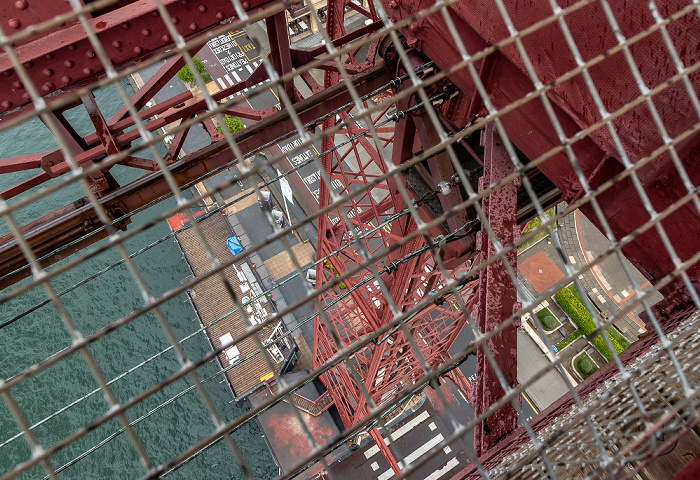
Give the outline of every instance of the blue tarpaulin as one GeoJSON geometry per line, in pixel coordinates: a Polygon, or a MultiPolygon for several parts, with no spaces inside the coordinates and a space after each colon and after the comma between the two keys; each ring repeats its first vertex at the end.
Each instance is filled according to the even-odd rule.
{"type": "Polygon", "coordinates": [[[230,237],[229,237],[226,243],[228,249],[234,256],[243,250],[241,245],[239,241],[235,235],[230,237]]]}

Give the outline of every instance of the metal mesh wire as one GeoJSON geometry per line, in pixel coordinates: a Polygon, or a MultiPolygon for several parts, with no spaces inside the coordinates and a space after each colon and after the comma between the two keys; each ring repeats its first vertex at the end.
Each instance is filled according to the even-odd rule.
{"type": "MultiPolygon", "coordinates": [[[[494,25],[492,39],[474,51],[453,16],[466,2],[440,1],[399,19],[376,3],[381,28],[337,48],[322,29],[324,50],[303,67],[280,74],[270,57],[259,57],[269,80],[223,100],[209,91],[192,57],[207,41],[229,32],[251,27],[294,3],[281,1],[253,11],[246,2],[232,1],[238,18],[186,42],[169,10],[172,2],[155,2],[153,18],[176,46],[138,64],[116,68],[90,17],[115,2],[71,2],[69,12],[12,35],[3,27],[0,43],[31,104],[1,120],[2,136],[45,125],[66,163],[65,174],[0,203],[8,247],[18,247],[27,266],[15,269],[25,279],[2,291],[2,348],[10,362],[0,366],[2,407],[2,478],[95,475],[94,465],[109,465],[129,476],[205,476],[213,464],[238,465],[226,473],[264,479],[277,473],[256,465],[256,447],[243,434],[256,435],[256,419],[279,402],[287,402],[310,448],[280,478],[290,478],[316,462],[333,479],[332,454],[369,425],[384,427],[395,408],[432,384],[449,419],[450,433],[415,459],[387,434],[387,445],[407,478],[414,478],[423,466],[465,437],[505,404],[522,413],[520,395],[549,371],[561,372],[568,398],[546,411],[551,422],[525,423],[517,436],[485,460],[470,450],[459,478],[536,478],[631,477],[697,425],[697,315],[685,315],[671,334],[652,306],[660,290],[673,284],[686,287],[690,305],[700,305],[689,271],[700,257],[698,231],[687,232],[693,255],[678,255],[663,222],[684,207],[700,212],[697,185],[680,150],[697,135],[700,113],[697,91],[697,33],[678,25],[697,25],[700,8],[696,2],[677,2],[660,10],[652,0],[639,5],[650,22],[628,36],[617,8],[605,0],[538,4],[540,18],[511,17],[512,3],[495,0],[482,7],[494,25]],[[640,340],[621,356],[608,334],[601,337],[613,360],[597,373],[607,379],[578,390],[564,369],[578,352],[555,349],[535,315],[538,305],[572,282],[596,325],[591,340],[619,320],[642,309],[655,339],[640,340]],[[45,94],[22,59],[21,43],[68,22],[78,25],[106,73],[96,83],[55,97],[45,94]],[[265,198],[263,191],[311,165],[318,173],[320,208],[282,224],[264,208],[266,234],[234,256],[221,248],[208,226],[265,198]],[[268,135],[253,124],[234,134],[222,128],[222,139],[201,151],[197,160],[224,156],[218,167],[203,166],[191,179],[181,169],[198,154],[169,159],[162,145],[209,117],[223,126],[225,113],[260,96],[274,87],[289,133],[268,135]],[[139,113],[125,80],[181,53],[201,93],[196,113],[173,125],[139,113]],[[85,162],[63,133],[64,123],[54,114],[82,98],[85,105],[108,90],[133,127],[130,146],[105,150],[103,159],[85,162]],[[466,424],[436,383],[479,348],[505,394],[466,424]],[[368,406],[361,420],[324,443],[315,436],[294,396],[323,373],[334,386],[353,384],[357,392],[343,392],[345,407],[335,400],[341,416],[363,402],[368,406]],[[515,386],[501,370],[490,341],[522,318],[531,318],[551,361],[528,381],[515,386]],[[480,332],[472,316],[474,281],[492,264],[503,265],[509,282],[518,290],[521,307],[492,330],[480,332]],[[565,265],[561,278],[529,299],[508,259],[522,245],[544,231],[565,265]],[[450,160],[465,199],[428,220],[419,210],[437,194],[420,195],[405,181],[414,167],[442,153],[450,160]],[[513,185],[519,181],[541,224],[509,245],[502,244],[491,225],[499,214],[484,214],[482,200],[513,185]],[[488,129],[500,138],[512,167],[509,173],[475,190],[456,149],[474,134],[488,129]],[[450,299],[443,312],[445,329],[461,314],[475,341],[437,362],[423,346],[426,334],[412,327],[412,320],[431,307],[437,297],[450,299]],[[267,337],[291,313],[298,326],[276,338],[289,344],[295,333],[318,326],[312,352],[324,360],[293,380],[281,375],[267,337]],[[564,253],[556,225],[583,206],[593,213],[608,243],[582,265],[564,253]],[[27,229],[20,228],[45,214],[33,205],[61,206],[80,199],[97,218],[87,233],[46,252],[36,235],[62,227],[61,215],[27,229]],[[121,168],[123,189],[145,181],[119,165],[133,157],[149,159],[160,182],[145,202],[129,205],[112,202],[122,190],[99,194],[92,182],[109,167],[121,168]],[[581,279],[615,258],[633,290],[617,312],[605,318],[594,306],[581,279]],[[582,193],[550,214],[527,173],[560,155],[570,163],[569,184],[577,183],[582,193]],[[364,72],[347,72],[347,55],[383,37],[390,39],[399,73],[371,88],[353,79],[364,72]],[[655,232],[673,266],[649,288],[639,283],[622,252],[645,232],[655,232]],[[362,382],[373,348],[401,335],[415,360],[401,381],[377,380],[370,389],[362,382]],[[397,147],[384,131],[412,113],[400,103],[410,98],[436,136],[432,145],[395,164],[391,154],[397,147]],[[448,66],[422,55],[418,62],[399,34],[436,17],[459,60],[448,66]],[[471,81],[487,113],[450,132],[441,120],[442,107],[458,90],[444,87],[447,78],[460,74],[471,81]],[[302,76],[330,63],[338,72],[337,88],[350,93],[344,104],[315,104],[289,97],[284,84],[302,85],[302,76]],[[245,411],[229,403],[228,384],[255,360],[274,377],[276,393],[245,411]],[[513,115],[537,101],[554,138],[536,157],[525,159],[515,147],[525,133],[511,129],[513,115]],[[628,182],[646,216],[624,237],[609,224],[601,208],[612,188],[628,182]],[[476,67],[494,52],[505,52],[531,83],[505,97],[493,98],[489,82],[476,67]],[[322,157],[351,150],[368,143],[381,162],[339,188],[322,157]],[[352,316],[342,325],[332,319],[353,310],[347,304],[359,288],[367,288],[377,305],[386,305],[390,320],[360,335],[352,316]],[[458,269],[444,263],[439,248],[481,228],[495,251],[458,269]],[[426,282],[406,303],[396,304],[386,274],[414,255],[424,259],[426,282]],[[594,7],[613,34],[594,56],[580,53],[573,17],[594,7]],[[681,187],[661,206],[647,190],[665,186],[644,181],[645,169],[668,157],[681,187]],[[346,233],[332,241],[333,248],[308,262],[291,234],[335,227],[346,233]],[[605,145],[620,167],[602,183],[579,163],[590,142],[605,145]],[[650,38],[663,46],[675,71],[649,84],[648,62],[635,59],[650,38]],[[253,307],[279,296],[281,286],[317,270],[318,284],[259,317],[253,307]],[[553,103],[573,91],[559,89],[571,85],[589,110],[574,133],[553,103]],[[274,283],[263,282],[255,271],[267,248],[287,256],[287,277],[274,283]],[[210,333],[236,315],[246,328],[230,342],[251,348],[226,362],[227,344],[210,333]],[[559,34],[551,69],[543,73],[541,58],[532,58],[534,37],[555,27],[559,34]],[[615,54],[624,59],[626,84],[597,85],[595,69],[615,54]],[[438,240],[431,232],[465,210],[475,211],[474,217],[438,240]],[[221,308],[212,323],[193,322],[190,308],[203,301],[221,308]],[[671,122],[673,103],[658,104],[669,92],[684,99],[684,122],[671,122]],[[376,210],[391,190],[404,203],[358,221],[361,210],[376,210]],[[355,266],[337,274],[324,262],[342,255],[354,258],[355,266]],[[650,118],[653,129],[630,137],[629,118],[650,118]],[[184,213],[182,229],[168,234],[165,221],[184,213]],[[415,227],[400,239],[392,232],[403,221],[415,227]],[[177,236],[192,271],[188,272],[172,239],[177,236]],[[217,183],[202,192],[193,187],[216,175],[217,183]],[[289,169],[278,170],[283,159],[302,155],[289,169]],[[404,245],[415,245],[410,257],[396,257],[404,245]],[[614,103],[599,90],[621,91],[614,103]],[[239,282],[255,286],[242,298],[239,282]],[[203,299],[214,288],[219,298],[203,299]],[[268,148],[286,142],[282,152],[268,148]],[[170,275],[177,283],[159,282],[170,275]]],[[[27,179],[3,175],[3,190],[27,179]]],[[[320,25],[315,8],[309,14],[320,25]]]]}

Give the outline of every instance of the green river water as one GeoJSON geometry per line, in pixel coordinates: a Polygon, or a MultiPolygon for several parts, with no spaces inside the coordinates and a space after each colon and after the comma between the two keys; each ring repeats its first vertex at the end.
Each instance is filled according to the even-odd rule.
{"type": "MultiPolygon", "coordinates": [[[[134,429],[154,465],[162,464],[211,433],[214,427],[212,419],[199,395],[192,390],[135,425],[134,429]]],[[[29,424],[33,425],[98,387],[82,356],[76,353],[12,388],[11,393],[29,424]]],[[[5,380],[70,345],[71,339],[55,307],[49,304],[0,330],[0,377],[5,380]]],[[[143,305],[142,295],[127,268],[122,265],[60,298],[80,333],[87,335],[143,305]]],[[[104,377],[109,380],[170,346],[153,313],[149,313],[110,333],[88,347],[104,377]]],[[[60,478],[81,479],[113,479],[140,478],[145,472],[126,433],[115,436],[95,451],[60,473],[60,478]]],[[[168,240],[135,258],[135,263],[153,295],[158,296],[179,285],[190,273],[174,240],[168,240]]],[[[102,393],[97,393],[32,430],[42,447],[47,448],[102,416],[109,407],[102,393]]],[[[233,479],[244,478],[225,442],[220,442],[175,472],[170,478],[233,479]]],[[[111,385],[118,400],[123,402],[161,381],[178,370],[179,364],[172,350],[111,385]]],[[[52,150],[57,147],[50,133],[38,119],[0,134],[0,158],[52,150]]],[[[277,472],[257,425],[245,425],[234,437],[256,478],[273,478],[277,472]]],[[[84,196],[80,185],[73,184],[14,213],[15,219],[20,226],[84,196]]],[[[54,468],[59,468],[119,431],[121,426],[117,420],[112,420],[52,455],[50,461],[54,468]]],[[[50,283],[60,292],[99,270],[121,259],[118,251],[111,249],[54,278],[50,283]]],[[[164,304],[161,309],[179,339],[199,328],[191,308],[183,295],[164,304]]],[[[220,375],[204,385],[220,415],[229,422],[240,413],[220,375]]],[[[131,423],[190,386],[191,381],[179,380],[126,412],[131,423]]],[[[35,288],[18,298],[0,303],[0,324],[12,318],[47,298],[43,288],[35,288]]],[[[27,441],[20,437],[0,447],[0,476],[31,457],[27,441]]],[[[131,254],[170,233],[166,223],[161,223],[124,243],[131,254]]],[[[20,432],[5,403],[0,400],[0,445],[20,432]]],[[[97,92],[97,101],[107,119],[122,105],[115,87],[97,92]]],[[[183,343],[188,358],[198,358],[210,350],[202,333],[183,343]]],[[[133,225],[138,225],[174,206],[172,198],[133,217],[133,225]]],[[[81,135],[93,130],[85,111],[77,108],[67,114],[81,135]]],[[[112,171],[121,185],[136,178],[144,172],[116,165],[112,171]]],[[[35,174],[35,170],[0,176],[0,191],[35,174]]],[[[207,378],[219,369],[214,361],[197,370],[200,378],[207,378]]],[[[44,470],[36,465],[19,478],[44,478],[44,470]]],[[[0,220],[0,236],[10,231],[4,220],[0,220]]]]}

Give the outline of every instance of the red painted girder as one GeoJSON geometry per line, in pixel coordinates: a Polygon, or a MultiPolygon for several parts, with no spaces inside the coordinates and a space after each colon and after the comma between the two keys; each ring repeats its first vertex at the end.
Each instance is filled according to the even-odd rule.
{"type": "MultiPolygon", "coordinates": [[[[381,21],[377,21],[353,31],[347,34],[342,35],[332,40],[333,45],[337,48],[339,48],[356,39],[380,29],[383,24],[381,21]]],[[[291,49],[291,55],[295,67],[308,63],[316,57],[327,53],[327,47],[323,45],[310,50],[301,50],[291,49]]],[[[365,69],[367,68],[358,65],[355,67],[365,69]]],[[[368,56],[371,62],[374,56],[368,56]]]]}
{"type": "MultiPolygon", "coordinates": [[[[69,25],[47,34],[41,33],[33,37],[25,44],[15,48],[20,61],[27,67],[27,72],[42,96],[67,87],[87,78],[95,78],[103,72],[103,67],[89,42],[83,27],[79,24],[69,25]]],[[[87,21],[97,35],[112,63],[117,66],[172,44],[172,40],[164,23],[159,20],[155,0],[139,0],[87,21]]],[[[217,25],[222,20],[236,15],[233,4],[228,0],[209,0],[204,4],[174,0],[162,0],[176,26],[179,33],[187,39],[193,38],[202,31],[217,25]]],[[[0,113],[29,102],[29,96],[17,75],[7,54],[1,53],[0,58],[0,113]]],[[[243,6],[249,11],[270,2],[264,0],[247,0],[243,6]]],[[[41,6],[45,7],[62,2],[53,1],[41,6]]]]}
{"type": "MultiPolygon", "coordinates": [[[[516,287],[509,277],[503,263],[499,260],[486,267],[479,275],[479,301],[473,316],[480,332],[490,332],[513,314],[517,299],[516,287]]],[[[503,246],[513,244],[517,234],[517,184],[513,181],[496,190],[482,200],[483,211],[489,222],[494,235],[503,246]]],[[[483,189],[512,173],[515,169],[493,123],[489,123],[481,139],[484,146],[484,175],[479,181],[479,190],[483,189]]],[[[517,427],[517,413],[510,403],[497,411],[474,428],[474,449],[479,456],[511,432],[517,427]]],[[[486,358],[483,348],[477,350],[477,362],[476,381],[472,383],[472,404],[478,417],[494,403],[504,396],[504,390],[501,386],[495,372],[486,358]]],[[[486,346],[499,368],[508,386],[515,387],[517,383],[517,347],[516,326],[512,324],[486,342],[486,346]]],[[[496,251],[484,227],[478,238],[481,262],[495,255],[496,251]]],[[[513,250],[506,258],[513,271],[517,271],[516,255],[513,250]]]]}
{"type": "MultiPolygon", "coordinates": [[[[691,131],[690,135],[675,147],[693,185],[700,184],[700,132],[692,130],[697,119],[681,81],[652,97],[669,136],[691,131]]],[[[513,44],[490,54],[491,62],[476,63],[492,103],[498,110],[531,94],[534,87],[513,44]]],[[[561,142],[541,101],[534,98],[501,118],[510,140],[529,158],[533,159],[559,146],[561,142]]],[[[451,17],[468,53],[474,54],[510,35],[494,3],[461,1],[450,6],[451,17]]],[[[600,118],[582,75],[576,75],[547,93],[566,137],[571,138],[600,118]]],[[[521,38],[538,78],[545,85],[575,67],[572,57],[560,54],[567,43],[555,22],[521,38]]],[[[583,173],[593,189],[616,176],[624,167],[617,159],[620,155],[605,128],[600,128],[573,144],[572,148],[583,173]]],[[[650,217],[632,183],[625,178],[599,197],[599,203],[615,237],[620,240],[634,231],[650,217]]],[[[637,98],[640,93],[622,52],[609,55],[589,70],[604,105],[610,113],[637,98]]],[[[441,15],[435,14],[412,23],[410,28],[401,29],[409,45],[422,50],[444,71],[463,59],[441,15]]],[[[583,59],[599,57],[618,43],[600,4],[593,2],[566,16],[583,59]]],[[[650,154],[663,143],[650,111],[642,105],[617,118],[613,124],[632,163],[650,154]]],[[[687,191],[668,156],[663,154],[638,171],[639,178],[656,210],[661,212],[687,191]],[[656,185],[663,178],[663,189],[656,185]]],[[[663,84],[678,72],[661,35],[653,34],[629,47],[648,88],[663,84]]],[[[655,229],[650,229],[623,248],[625,255],[651,282],[673,272],[675,266],[655,229]]],[[[692,257],[697,250],[697,244],[686,233],[700,231],[700,216],[692,204],[686,203],[662,222],[671,243],[682,261],[692,257]]],[[[580,198],[585,192],[568,158],[561,152],[538,166],[558,188],[567,202],[580,198]]],[[[700,29],[700,19],[689,12],[672,22],[671,41],[676,45],[683,65],[696,65],[700,60],[700,49],[687,47],[700,29]]],[[[639,1],[633,9],[625,2],[610,5],[626,39],[643,32],[655,23],[647,4],[639,1]]],[[[504,6],[518,29],[552,15],[551,4],[544,0],[525,3],[507,0],[504,6]]],[[[471,101],[467,113],[484,112],[467,68],[455,72],[449,77],[471,101]]],[[[381,0],[390,15],[400,21],[420,9],[418,0],[401,1],[381,0]]],[[[655,4],[665,16],[691,5],[682,0],[661,0],[655,4]]],[[[581,209],[598,228],[602,226],[589,204],[581,209]]],[[[700,285],[700,264],[688,268],[688,276],[700,285]]],[[[700,90],[700,76],[690,75],[689,80],[695,92],[700,90]]],[[[452,121],[466,120],[469,116],[459,113],[452,121]]]]}
{"type": "Polygon", "coordinates": [[[387,460],[392,469],[396,475],[400,478],[401,471],[396,461],[385,443],[383,438],[376,428],[370,429],[370,435],[381,452],[387,460]]]}
{"type": "MultiPolygon", "coordinates": [[[[452,381],[455,385],[462,393],[470,404],[472,404],[471,393],[471,387],[469,382],[459,368],[456,368],[447,373],[445,377],[452,381]]],[[[449,356],[445,359],[448,360],[449,356]]]]}
{"type": "MultiPolygon", "coordinates": [[[[181,54],[177,54],[167,60],[159,69],[131,98],[131,102],[137,111],[141,110],[153,97],[157,93],[168,83],[185,64],[185,57],[181,54]]],[[[112,125],[130,116],[128,106],[124,104],[110,119],[108,124],[112,125]]]]}
{"type": "MultiPolygon", "coordinates": [[[[270,49],[269,57],[273,64],[278,75],[282,76],[292,71],[293,66],[290,54],[290,48],[287,22],[286,17],[286,12],[283,11],[265,19],[266,23],[270,49]]],[[[288,80],[283,83],[282,87],[291,102],[296,102],[293,80],[288,80]]]]}
{"type": "MultiPolygon", "coordinates": [[[[443,152],[428,159],[428,164],[433,181],[433,186],[437,192],[437,185],[444,181],[450,182],[452,177],[455,173],[454,167],[447,152],[443,152]]],[[[424,150],[428,150],[441,141],[437,131],[430,121],[424,117],[416,115],[414,121],[418,135],[424,150]]],[[[448,258],[460,257],[473,247],[473,237],[467,237],[451,243],[445,249],[449,254],[448,258]]],[[[444,211],[450,210],[464,201],[459,187],[453,187],[447,196],[440,194],[438,198],[444,211]]],[[[446,221],[450,231],[455,231],[464,226],[469,220],[466,210],[462,209],[448,217],[446,221]]]]}
{"type": "MultiPolygon", "coordinates": [[[[3,29],[5,35],[11,35],[23,32],[29,28],[51,20],[55,17],[71,11],[71,7],[68,2],[56,0],[44,0],[39,4],[31,3],[27,0],[21,0],[14,2],[9,1],[0,3],[0,21],[2,21],[3,29]]],[[[44,35],[57,31],[63,28],[77,24],[77,19],[67,20],[66,25],[57,25],[44,32],[44,35]]],[[[16,41],[15,45],[22,45],[31,41],[31,37],[16,41]]]]}
{"type": "Polygon", "coordinates": [[[15,172],[39,168],[41,167],[41,159],[45,153],[36,153],[38,154],[33,154],[0,159],[0,174],[15,172]]]}
{"type": "MultiPolygon", "coordinates": [[[[61,246],[78,239],[101,226],[91,206],[73,204],[47,215],[23,227],[27,240],[39,258],[61,246]]],[[[171,192],[162,172],[158,171],[146,175],[99,200],[109,212],[114,212],[115,218],[132,211],[171,192]]],[[[221,141],[195,152],[172,164],[171,170],[177,183],[182,185],[206,175],[215,169],[234,160],[226,142],[221,141]]],[[[296,127],[286,111],[281,111],[232,135],[242,152],[246,153],[265,145],[282,135],[295,131],[296,127]]],[[[338,108],[353,100],[345,86],[341,84],[324,90],[318,94],[297,103],[295,109],[302,121],[319,117],[330,109],[338,108]]],[[[26,259],[10,234],[0,238],[0,276],[11,275],[0,282],[0,290],[30,275],[29,269],[12,274],[15,270],[26,265],[26,259]]],[[[353,78],[354,86],[361,96],[385,84],[393,78],[393,74],[382,64],[353,78]]],[[[52,257],[43,262],[44,266],[52,264],[68,255],[97,241],[103,237],[96,235],[82,241],[79,247],[52,257]]],[[[22,184],[42,182],[49,179],[48,174],[44,172],[22,184]]],[[[197,111],[196,105],[183,108],[177,114],[180,118],[197,111]]],[[[149,123],[153,129],[168,123],[164,118],[149,123]]],[[[4,197],[16,192],[16,186],[0,194],[4,197]]]]}
{"type": "Polygon", "coordinates": [[[120,164],[131,167],[151,171],[155,171],[158,167],[157,163],[154,161],[141,158],[137,157],[129,156],[124,161],[120,162],[120,164]]]}
{"type": "MultiPolygon", "coordinates": [[[[46,168],[46,171],[34,176],[29,179],[0,192],[0,197],[6,200],[15,196],[51,179],[55,176],[50,170],[50,168],[46,168]]],[[[181,104],[192,96],[191,92],[187,91],[146,110],[142,111],[139,115],[142,120],[146,119],[161,113],[181,104]]],[[[26,169],[47,167],[52,167],[46,164],[57,160],[63,163],[63,158],[59,150],[42,154],[35,154],[41,156],[39,165],[29,162],[26,169]]],[[[111,127],[111,131],[119,131],[133,126],[134,122],[132,118],[128,117],[111,127]]],[[[94,132],[83,137],[85,144],[89,146],[96,146],[99,142],[97,135],[94,132]]],[[[9,165],[17,164],[22,162],[23,157],[14,157],[0,160],[0,162],[5,162],[9,165]]]]}

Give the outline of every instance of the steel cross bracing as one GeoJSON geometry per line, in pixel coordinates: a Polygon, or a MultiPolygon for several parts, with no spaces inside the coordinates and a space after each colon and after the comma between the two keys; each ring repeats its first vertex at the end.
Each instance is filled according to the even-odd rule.
{"type": "MultiPolygon", "coordinates": [[[[389,178],[370,189],[359,187],[386,173],[392,165],[384,160],[390,156],[394,165],[399,165],[414,155],[414,148],[430,149],[438,138],[431,126],[420,117],[398,120],[398,112],[391,113],[397,121],[396,136],[386,136],[395,129],[376,126],[387,114],[387,108],[364,120],[369,131],[346,149],[337,150],[322,157],[330,188],[322,182],[318,205],[323,208],[332,203],[335,195],[347,195],[350,201],[333,209],[319,221],[318,255],[330,257],[316,267],[316,288],[323,290],[320,303],[327,315],[316,317],[314,328],[314,367],[320,367],[337,354],[339,347],[348,348],[368,334],[393,320],[396,313],[407,311],[445,286],[444,276],[437,267],[434,254],[437,250],[432,238],[419,236],[390,253],[386,250],[416,231],[416,221],[410,217],[399,217],[388,223],[382,221],[407,208],[406,200],[398,190],[397,182],[407,183],[401,178],[389,178]],[[378,256],[381,260],[366,266],[365,259],[378,256]],[[338,283],[335,278],[354,270],[353,274],[338,283]],[[386,223],[381,229],[375,223],[386,223]]],[[[346,428],[362,422],[374,406],[392,402],[401,392],[422,381],[426,366],[432,370],[450,358],[448,350],[467,321],[455,302],[437,295],[433,305],[410,317],[403,328],[396,328],[354,354],[351,362],[338,365],[320,377],[331,393],[346,428]]],[[[324,121],[324,129],[329,130],[339,121],[343,121],[347,129],[324,136],[323,151],[332,149],[335,141],[353,133],[352,125],[363,127],[352,119],[352,112],[367,106],[366,101],[324,121]]],[[[343,36],[343,3],[328,2],[327,31],[331,40],[343,36]]],[[[431,187],[433,197],[439,182],[455,174],[444,153],[429,160],[435,181],[431,187]]],[[[400,474],[400,468],[374,427],[370,432],[396,474],[400,474]]],[[[464,227],[467,220],[466,214],[459,214],[448,219],[448,231],[453,234],[464,227]]],[[[458,368],[449,375],[469,398],[469,383],[458,368]]],[[[451,261],[457,256],[452,248],[455,239],[460,246],[469,244],[462,238],[474,233],[450,239],[444,261],[451,261]]],[[[326,72],[324,82],[326,89],[342,81],[339,72],[326,72]]],[[[397,102],[396,109],[402,112],[419,101],[414,97],[397,102]]],[[[468,284],[460,293],[466,299],[474,298],[474,284],[468,284]]],[[[425,60],[415,55],[409,68],[420,69],[425,60]]],[[[422,217],[427,219],[435,216],[421,204],[422,217]]],[[[439,228],[431,232],[434,236],[449,233],[439,228]]],[[[449,198],[456,204],[463,200],[456,191],[457,197],[449,198]]],[[[387,60],[391,55],[385,45],[383,56],[387,60]]],[[[407,72],[399,66],[397,77],[407,72]]],[[[463,263],[468,258],[463,248],[463,263]]],[[[422,195],[414,195],[413,200],[418,200],[422,195]]]]}
{"type": "MultiPolygon", "coordinates": [[[[475,456],[461,476],[484,476],[487,468],[500,472],[512,453],[552,474],[547,454],[518,448],[574,407],[583,408],[582,396],[600,393],[607,378],[630,375],[626,368],[659,340],[683,392],[672,399],[683,406],[694,394],[666,337],[698,307],[700,203],[697,197],[700,105],[697,5],[679,0],[640,3],[638,10],[608,1],[522,4],[508,0],[485,2],[446,1],[427,6],[413,0],[388,0],[367,6],[329,0],[326,11],[326,44],[305,52],[290,47],[285,10],[294,2],[145,1],[51,2],[39,8],[23,0],[3,9],[1,71],[3,125],[12,126],[38,116],[61,143],[58,150],[0,160],[0,174],[40,169],[38,174],[1,192],[5,216],[29,202],[38,185],[56,191],[83,177],[92,193],[0,239],[0,288],[34,274],[34,278],[3,296],[5,302],[77,265],[74,259],[47,273],[42,269],[109,236],[115,229],[126,231],[90,253],[121,248],[121,242],[144,230],[128,228],[131,216],[174,194],[186,206],[178,191],[298,133],[296,152],[320,137],[322,149],[307,162],[321,165],[317,211],[302,222],[318,219],[316,281],[314,326],[313,365],[329,391],[347,432],[360,432],[371,420],[369,433],[399,478],[414,473],[425,459],[406,465],[376,427],[382,415],[410,394],[441,377],[450,379],[472,404],[477,417],[466,427],[456,427],[451,442],[473,429],[475,456]],[[550,227],[543,211],[545,201],[531,179],[543,172],[573,210],[578,206],[610,239],[609,256],[625,254],[667,297],[659,307],[644,311],[650,333],[596,375],[551,406],[531,426],[516,427],[521,387],[516,378],[516,327],[522,314],[535,306],[518,304],[515,253],[522,224],[536,214],[550,227]],[[247,79],[218,92],[194,97],[189,91],[153,105],[152,98],[207,40],[227,30],[217,22],[235,15],[244,27],[264,18],[271,52],[247,79]],[[91,89],[115,82],[140,68],[130,65],[136,59],[145,63],[166,60],[162,68],[110,119],[97,106],[91,89]],[[268,87],[255,86],[269,79],[279,95],[282,109],[255,110],[245,104],[244,88],[251,97],[268,87]],[[148,147],[162,140],[158,129],[178,123],[167,153],[156,161],[141,158],[137,141],[148,147]],[[180,151],[191,127],[199,124],[209,133],[212,145],[181,157],[180,151]],[[212,120],[226,113],[249,120],[247,128],[231,136],[218,133],[212,120]],[[81,136],[67,120],[67,110],[83,105],[96,132],[81,136]],[[119,164],[150,172],[135,181],[121,186],[109,170],[119,164]],[[367,17],[366,25],[348,34],[344,27],[346,6],[367,17]],[[469,328],[476,338],[453,359],[449,352],[463,328],[469,328]],[[477,357],[476,380],[470,384],[457,366],[472,353],[477,357]],[[311,74],[312,68],[323,72],[323,86],[311,74]],[[304,99],[301,82],[311,94],[304,99]]],[[[196,456],[222,437],[219,426],[209,439],[180,453],[167,469],[196,456]]],[[[584,414],[580,428],[601,453],[603,442],[584,414]]],[[[41,463],[50,477],[49,452],[39,452],[17,470],[41,463]]],[[[586,267],[567,265],[564,282],[576,282],[586,267]]],[[[631,386],[630,406],[644,416],[644,405],[631,386]]],[[[62,353],[24,374],[27,378],[68,354],[62,353]]],[[[0,385],[5,396],[25,378],[20,376],[0,385]]],[[[589,306],[598,328],[609,327],[613,319],[600,318],[589,306]]],[[[549,368],[558,369],[571,355],[564,352],[549,368]]],[[[291,395],[294,388],[280,384],[278,398],[291,395]]],[[[123,414],[117,406],[98,422],[123,414]]],[[[637,304],[646,300],[633,280],[637,304]]],[[[608,457],[593,458],[611,472],[608,457]]],[[[258,166],[230,182],[251,178],[258,166]]],[[[160,475],[164,467],[149,467],[147,475],[160,475]]]]}

